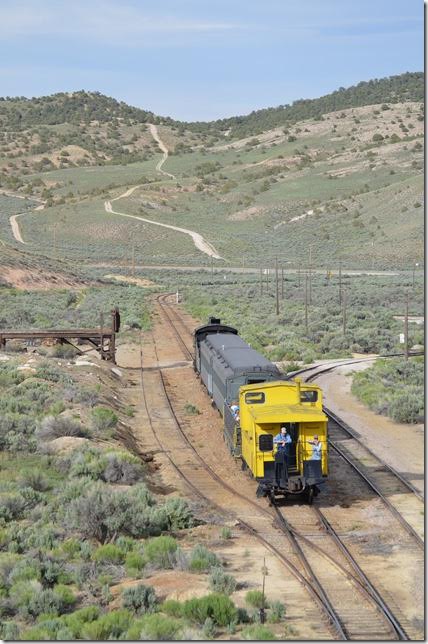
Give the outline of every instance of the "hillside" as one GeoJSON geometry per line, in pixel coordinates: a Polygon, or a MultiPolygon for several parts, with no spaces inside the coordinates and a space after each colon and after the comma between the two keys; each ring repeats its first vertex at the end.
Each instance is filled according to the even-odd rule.
{"type": "Polygon", "coordinates": [[[9,219],[17,213],[26,251],[52,256],[53,243],[59,256],[76,261],[118,263],[128,262],[133,248],[136,262],[147,264],[207,264],[211,260],[194,245],[188,234],[178,233],[165,226],[174,226],[201,234],[223,259],[217,265],[273,265],[276,255],[293,267],[306,265],[309,255],[317,266],[328,268],[342,261],[350,268],[408,268],[423,260],[423,74],[405,74],[338,90],[328,96],[207,124],[176,123],[95,93],[60,94],[39,99],[7,99],[0,102],[2,129],[0,148],[0,188],[9,195],[0,195],[1,238],[10,246],[23,247],[12,235],[9,219]],[[148,125],[156,122],[158,135],[170,156],[166,159],[148,125]],[[104,201],[116,200],[107,213],[104,201]],[[11,202],[11,194],[21,198],[18,204],[11,202]],[[119,214],[133,215],[133,220],[119,214]]]}

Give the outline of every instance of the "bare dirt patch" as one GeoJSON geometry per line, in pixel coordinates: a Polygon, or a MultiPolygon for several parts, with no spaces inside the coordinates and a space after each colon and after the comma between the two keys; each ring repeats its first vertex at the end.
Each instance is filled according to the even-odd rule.
{"type": "Polygon", "coordinates": [[[109,275],[104,275],[104,278],[109,279],[114,279],[115,281],[134,284],[140,286],[144,287],[148,287],[157,286],[154,282],[148,279],[144,278],[138,278],[131,276],[111,274],[107,274],[109,275]]]}
{"type": "Polygon", "coordinates": [[[238,211],[227,217],[228,220],[233,221],[244,221],[261,215],[265,213],[266,209],[262,207],[258,206],[252,206],[242,210],[238,211]]]}
{"type": "Polygon", "coordinates": [[[82,282],[66,276],[60,273],[55,273],[47,271],[43,271],[35,268],[29,269],[7,267],[2,267],[2,279],[11,286],[28,290],[48,290],[53,288],[82,287],[82,282]]]}

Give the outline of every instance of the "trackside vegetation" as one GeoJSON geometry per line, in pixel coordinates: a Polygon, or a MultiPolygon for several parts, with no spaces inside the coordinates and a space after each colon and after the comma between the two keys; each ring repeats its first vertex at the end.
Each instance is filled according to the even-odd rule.
{"type": "MultiPolygon", "coordinates": [[[[259,613],[238,607],[230,596],[239,588],[238,580],[224,568],[225,562],[207,547],[194,541],[192,547],[183,544],[183,536],[199,523],[190,504],[180,497],[155,495],[149,488],[150,476],[148,466],[118,443],[115,432],[120,423],[122,433],[129,418],[117,395],[117,381],[107,369],[93,373],[82,371],[72,358],[45,357],[38,354],[2,353],[0,364],[0,637],[4,639],[39,640],[108,639],[197,639],[222,637],[236,632],[248,637],[247,625],[257,626],[259,613]],[[206,579],[206,594],[185,601],[165,600],[150,582],[151,577],[162,571],[201,575],[206,579]]],[[[285,629],[285,607],[273,604],[268,618],[281,629],[285,629]]]]}
{"type": "Polygon", "coordinates": [[[373,366],[361,372],[353,374],[352,393],[371,409],[377,413],[388,416],[395,421],[403,423],[419,423],[424,421],[424,362],[422,358],[414,358],[408,361],[400,359],[395,360],[377,360],[373,366]]]}

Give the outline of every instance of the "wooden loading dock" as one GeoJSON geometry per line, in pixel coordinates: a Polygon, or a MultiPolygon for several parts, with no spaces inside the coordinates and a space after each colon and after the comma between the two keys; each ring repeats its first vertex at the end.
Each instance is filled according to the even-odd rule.
{"type": "Polygon", "coordinates": [[[89,344],[95,347],[103,360],[109,360],[115,363],[116,343],[116,335],[120,328],[120,315],[119,310],[116,306],[111,312],[111,327],[105,327],[101,324],[98,328],[36,330],[26,331],[21,330],[17,331],[0,330],[0,350],[5,349],[7,340],[27,340],[31,341],[52,339],[56,340],[61,344],[69,344],[82,353],[81,349],[70,341],[73,340],[80,340],[89,344]]]}

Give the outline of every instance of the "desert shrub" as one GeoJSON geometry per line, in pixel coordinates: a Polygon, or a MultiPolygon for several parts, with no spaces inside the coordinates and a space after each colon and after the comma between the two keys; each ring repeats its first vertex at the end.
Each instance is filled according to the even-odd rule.
{"type": "Polygon", "coordinates": [[[245,600],[247,604],[255,608],[259,609],[263,607],[267,608],[269,605],[267,600],[262,591],[256,590],[251,590],[246,593],[245,600]]]}
{"type": "Polygon", "coordinates": [[[62,612],[70,607],[75,603],[76,599],[71,589],[67,586],[63,584],[58,584],[53,588],[55,596],[59,598],[60,604],[60,612],[62,612]]]}
{"type": "Polygon", "coordinates": [[[0,386],[3,388],[11,387],[12,385],[16,385],[24,381],[26,376],[21,371],[17,371],[18,364],[14,361],[6,363],[4,362],[0,363],[0,386]]]}
{"type": "Polygon", "coordinates": [[[64,620],[67,627],[72,632],[72,639],[81,639],[83,627],[87,623],[89,623],[99,618],[100,610],[98,606],[88,606],[74,612],[62,619],[64,620]]]}
{"type": "Polygon", "coordinates": [[[211,571],[209,578],[209,586],[212,591],[228,595],[232,594],[235,590],[237,585],[237,581],[232,575],[228,574],[220,567],[213,567],[211,571]]]}
{"type": "Polygon", "coordinates": [[[50,588],[43,589],[38,581],[33,580],[18,582],[11,587],[9,595],[11,599],[12,605],[16,607],[20,615],[26,618],[30,617],[35,618],[43,614],[56,616],[71,606],[74,602],[75,598],[72,592],[67,586],[59,585],[52,589],[50,588]]]}
{"type": "Polygon", "coordinates": [[[19,638],[19,629],[16,623],[7,621],[0,621],[0,639],[5,641],[18,640],[19,638]]]}
{"type": "Polygon", "coordinates": [[[421,422],[424,414],[424,395],[423,391],[424,363],[416,359],[406,361],[402,359],[392,360],[384,360],[378,359],[372,367],[353,375],[352,391],[362,402],[375,412],[387,415],[397,422],[412,423],[421,422]]]}
{"type": "Polygon", "coordinates": [[[414,423],[423,422],[424,414],[423,387],[413,387],[409,386],[405,391],[399,391],[395,393],[388,407],[388,414],[394,421],[402,423],[414,423]]]}
{"type": "Polygon", "coordinates": [[[285,614],[285,607],[283,603],[278,601],[274,601],[270,603],[270,609],[268,617],[268,621],[271,623],[278,623],[284,618],[285,614]]]}
{"type": "Polygon", "coordinates": [[[170,599],[164,601],[160,606],[160,610],[170,616],[175,617],[181,617],[183,611],[182,604],[178,600],[170,599]]]}
{"type": "Polygon", "coordinates": [[[242,635],[243,639],[247,640],[256,641],[268,641],[277,639],[274,633],[267,627],[263,625],[252,625],[247,627],[243,630],[242,635]]]}
{"type": "Polygon", "coordinates": [[[75,538],[70,538],[63,541],[61,545],[61,550],[65,553],[72,558],[80,554],[81,546],[81,542],[75,538]]]}
{"type": "Polygon", "coordinates": [[[143,555],[137,552],[130,552],[126,555],[125,564],[125,568],[128,575],[132,577],[139,577],[143,570],[146,562],[143,555]]]}
{"type": "Polygon", "coordinates": [[[126,637],[127,640],[140,640],[163,641],[179,640],[179,635],[182,627],[179,621],[160,614],[149,614],[135,621],[127,632],[126,637]]]}
{"type": "Polygon", "coordinates": [[[53,503],[54,505],[62,508],[67,507],[70,502],[81,497],[90,489],[92,482],[87,476],[79,480],[66,481],[62,489],[56,498],[56,504],[54,499],[53,503]]]}
{"type": "Polygon", "coordinates": [[[59,545],[57,537],[58,533],[58,529],[48,524],[44,522],[37,522],[30,526],[23,526],[18,523],[12,524],[7,533],[7,548],[9,552],[22,553],[32,549],[51,550],[59,545]]]}
{"type": "Polygon", "coordinates": [[[211,618],[217,626],[226,626],[230,623],[236,620],[237,614],[237,610],[230,598],[224,595],[215,593],[199,598],[193,598],[185,601],[183,605],[183,616],[196,623],[202,626],[207,618],[211,618]]]}
{"type": "Polygon", "coordinates": [[[125,536],[120,536],[115,540],[115,544],[126,554],[133,552],[135,548],[139,546],[139,542],[135,541],[133,538],[125,536]]]}
{"type": "Polygon", "coordinates": [[[208,571],[212,567],[219,566],[220,563],[216,555],[203,546],[199,544],[193,548],[190,556],[189,565],[189,570],[196,572],[201,572],[208,571]]]}
{"type": "Polygon", "coordinates": [[[73,382],[72,378],[56,367],[47,361],[45,361],[37,365],[35,377],[48,381],[53,382],[62,382],[68,384],[72,384],[73,382]]]}
{"type": "Polygon", "coordinates": [[[36,559],[28,558],[24,557],[17,562],[10,571],[7,577],[8,581],[12,584],[22,581],[33,579],[40,581],[41,576],[40,563],[36,559]]]}
{"type": "Polygon", "coordinates": [[[141,614],[154,611],[158,601],[153,587],[142,584],[141,584],[127,588],[122,592],[122,603],[123,607],[133,611],[134,613],[141,614]]]}
{"type": "Polygon", "coordinates": [[[154,512],[154,516],[162,531],[173,531],[193,527],[195,523],[192,511],[187,502],[183,499],[175,497],[167,499],[163,505],[158,507],[154,512]]]}
{"type": "Polygon", "coordinates": [[[101,450],[91,446],[85,446],[81,448],[74,450],[68,460],[68,463],[64,463],[65,467],[69,467],[69,475],[72,477],[87,477],[93,480],[103,479],[103,473],[107,464],[106,455],[101,450]]]}
{"type": "Polygon", "coordinates": [[[87,489],[85,494],[71,503],[66,514],[65,521],[67,526],[78,530],[87,537],[94,538],[103,543],[120,534],[127,534],[134,537],[145,537],[159,534],[169,524],[168,513],[158,510],[152,496],[148,491],[145,485],[139,484],[128,490],[118,491],[106,488],[104,484],[97,482],[87,489]]]}
{"type": "Polygon", "coordinates": [[[175,562],[175,554],[178,548],[177,542],[173,537],[167,536],[160,536],[149,540],[145,545],[145,551],[144,549],[145,558],[151,563],[161,568],[172,568],[175,562]]]}
{"type": "Polygon", "coordinates": [[[232,532],[230,528],[226,526],[225,525],[222,529],[220,534],[221,538],[227,540],[232,538],[232,532]]]}
{"type": "Polygon", "coordinates": [[[50,484],[46,477],[40,469],[35,468],[35,469],[27,471],[23,474],[20,482],[23,487],[28,487],[39,492],[45,492],[50,489],[50,484]]]}
{"type": "Polygon", "coordinates": [[[93,388],[81,388],[75,391],[75,402],[84,404],[90,407],[94,407],[97,403],[99,399],[99,394],[97,390],[93,388]]]}
{"type": "Polygon", "coordinates": [[[0,495],[0,520],[3,519],[6,523],[23,517],[26,506],[25,498],[19,493],[7,493],[0,495]]]}
{"type": "Polygon", "coordinates": [[[132,615],[127,609],[122,609],[107,613],[85,625],[82,630],[82,639],[98,640],[121,639],[123,635],[127,632],[132,620],[132,615]]]}
{"type": "Polygon", "coordinates": [[[216,633],[216,627],[214,622],[211,617],[207,617],[202,627],[202,632],[205,638],[208,639],[212,639],[215,637],[216,633]]]}
{"type": "Polygon", "coordinates": [[[111,409],[104,407],[98,406],[93,409],[91,414],[91,418],[92,426],[95,431],[101,432],[115,427],[118,421],[118,417],[111,409]]]}
{"type": "Polygon", "coordinates": [[[190,403],[186,403],[184,407],[186,414],[191,415],[199,415],[200,413],[199,409],[194,405],[190,403]]]}
{"type": "Polygon", "coordinates": [[[56,583],[69,581],[69,578],[65,568],[65,562],[50,555],[45,555],[41,554],[39,559],[40,575],[40,579],[44,587],[53,587],[56,583]]]}
{"type": "Polygon", "coordinates": [[[120,452],[116,453],[108,453],[106,456],[106,464],[102,474],[105,481],[111,483],[120,483],[128,485],[135,483],[143,477],[143,468],[136,458],[129,454],[120,452]]]}
{"type": "Polygon", "coordinates": [[[45,417],[39,424],[35,433],[38,440],[43,442],[50,441],[63,436],[85,437],[89,435],[88,432],[81,424],[70,418],[65,416],[54,416],[50,415],[45,417]]]}
{"type": "Polygon", "coordinates": [[[78,352],[75,348],[67,344],[55,344],[51,351],[51,356],[59,358],[70,359],[76,356],[78,352]]]}
{"type": "Polygon", "coordinates": [[[98,547],[92,555],[93,560],[98,562],[109,563],[123,563],[125,556],[124,552],[116,545],[112,543],[108,543],[102,545],[98,547]]]}

